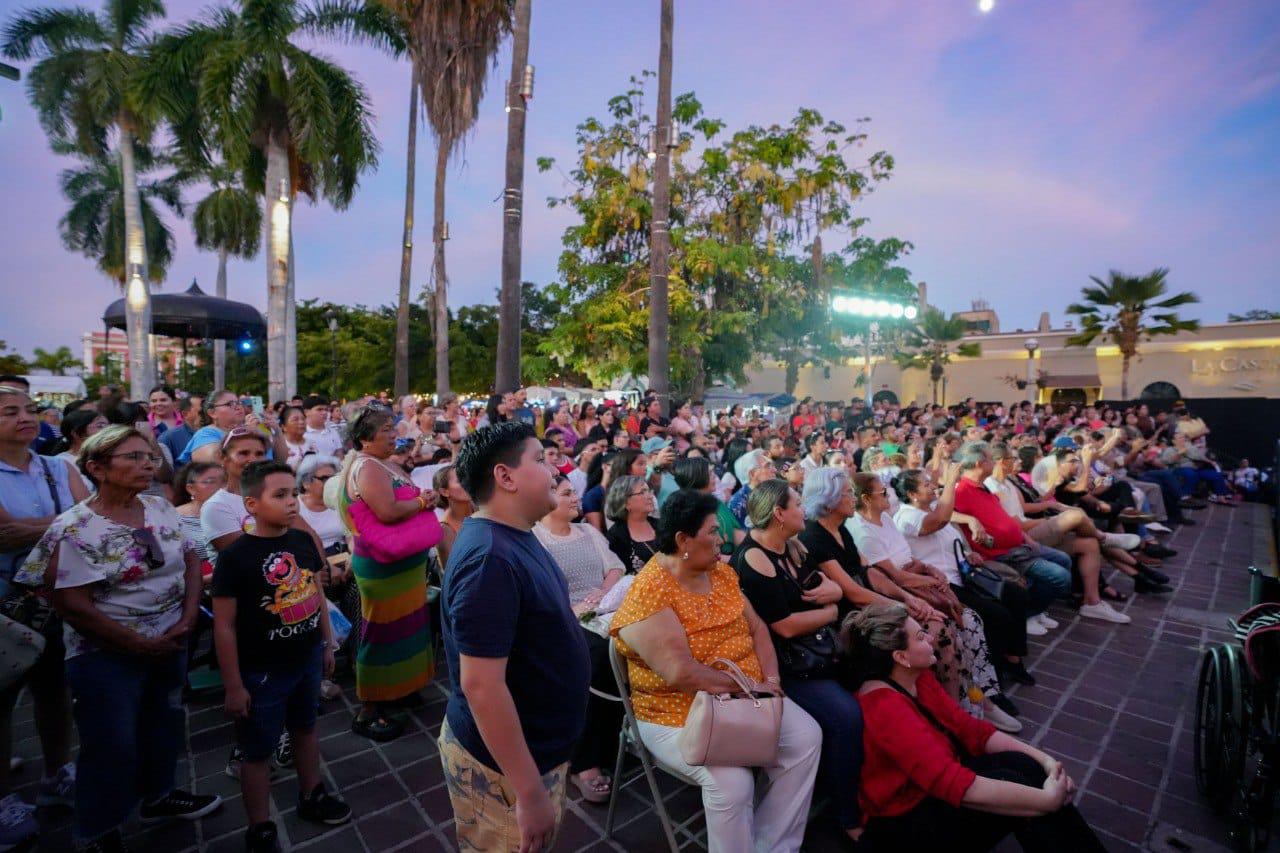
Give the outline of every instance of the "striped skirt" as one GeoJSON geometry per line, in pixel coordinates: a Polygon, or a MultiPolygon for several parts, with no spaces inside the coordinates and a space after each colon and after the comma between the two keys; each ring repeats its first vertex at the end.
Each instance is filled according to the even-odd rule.
{"type": "Polygon", "coordinates": [[[427,585],[426,570],[429,550],[393,563],[383,564],[360,554],[358,546],[350,564],[360,593],[363,622],[356,654],[356,679],[357,697],[362,701],[388,701],[398,699],[426,686],[434,675],[434,661],[427,603],[427,585]]]}

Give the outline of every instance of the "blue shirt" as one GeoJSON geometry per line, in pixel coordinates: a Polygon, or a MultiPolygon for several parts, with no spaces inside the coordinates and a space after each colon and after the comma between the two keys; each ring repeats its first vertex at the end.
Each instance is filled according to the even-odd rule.
{"type": "MultiPolygon", "coordinates": [[[[221,444],[226,433],[214,426],[203,426],[193,434],[183,450],[175,459],[175,465],[183,465],[190,462],[194,451],[210,444],[221,444]]],[[[273,450],[271,437],[264,432],[266,440],[266,454],[265,459],[269,460],[273,459],[273,450]]]]}
{"type": "Polygon", "coordinates": [[[169,450],[172,458],[176,462],[182,454],[190,440],[194,435],[194,431],[185,423],[180,422],[178,426],[166,429],[159,436],[157,440],[169,450]]]}
{"type": "Polygon", "coordinates": [[[476,759],[494,771],[502,772],[482,740],[459,682],[459,655],[507,659],[506,682],[517,710],[524,739],[541,775],[568,761],[584,728],[591,668],[584,631],[572,611],[565,578],[553,558],[531,531],[524,531],[474,516],[464,521],[452,549],[444,576],[441,611],[445,651],[453,684],[446,712],[449,727],[463,747],[476,759]]]}
{"type": "MultiPolygon", "coordinates": [[[[68,467],[62,459],[39,456],[31,450],[28,465],[25,471],[0,461],[0,505],[12,518],[33,518],[57,515],[58,511],[46,479],[45,464],[51,475],[63,512],[76,503],[70,492],[68,467]]],[[[0,593],[6,590],[18,567],[32,549],[25,548],[13,551],[0,551],[0,593]]]]}

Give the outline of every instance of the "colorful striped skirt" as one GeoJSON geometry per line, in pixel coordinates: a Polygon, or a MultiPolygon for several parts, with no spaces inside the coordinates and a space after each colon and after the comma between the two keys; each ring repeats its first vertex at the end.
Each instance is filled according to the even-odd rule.
{"type": "Polygon", "coordinates": [[[433,677],[435,663],[431,640],[426,571],[429,551],[424,551],[393,563],[382,564],[360,553],[358,543],[350,565],[360,593],[363,622],[356,654],[356,680],[357,696],[360,700],[373,702],[399,699],[426,686],[433,677]]]}

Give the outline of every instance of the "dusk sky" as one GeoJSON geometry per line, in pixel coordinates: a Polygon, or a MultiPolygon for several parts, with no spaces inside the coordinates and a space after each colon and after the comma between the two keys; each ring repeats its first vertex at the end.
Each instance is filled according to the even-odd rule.
{"type": "MultiPolygon", "coordinates": [[[[791,0],[787,2],[676,2],[674,92],[696,91],[708,114],[725,119],[728,128],[787,121],[801,105],[848,124],[870,116],[868,147],[895,155],[895,175],[858,206],[870,236],[907,238],[917,247],[906,263],[916,279],[928,282],[930,301],[951,312],[979,296],[991,302],[1006,329],[1031,328],[1045,309],[1058,327],[1090,274],[1169,267],[1171,288],[1195,291],[1204,301],[1186,312],[1210,323],[1251,308],[1280,307],[1280,1],[998,0],[991,14],[979,14],[976,0],[791,0]]],[[[523,278],[542,284],[552,281],[569,210],[547,210],[545,199],[566,189],[561,174],[536,172],[534,157],[573,161],[574,127],[625,87],[628,76],[657,65],[658,0],[534,0],[530,55],[538,76],[528,122],[523,278]]],[[[21,85],[0,79],[0,184],[4,205],[1,339],[27,357],[34,347],[78,346],[82,332],[101,328],[101,310],[120,293],[87,259],[63,249],[57,223],[65,208],[56,177],[71,162],[52,155],[21,85]]],[[[298,297],[371,305],[393,302],[398,287],[409,69],[370,50],[325,43],[317,47],[355,73],[370,93],[382,150],[378,171],[365,175],[349,210],[299,204],[294,222],[298,297]]],[[[505,46],[493,73],[479,123],[448,179],[450,305],[495,301],[499,276],[505,120],[501,83],[510,68],[505,46]]],[[[434,140],[420,132],[414,296],[428,280],[434,140]]],[[[171,220],[178,248],[164,290],[183,290],[194,277],[212,293],[217,257],[194,249],[189,220],[171,220]]],[[[265,308],[265,262],[261,258],[231,264],[229,296],[265,308]]],[[[204,2],[171,0],[167,5],[174,24],[197,15],[204,2]]],[[[0,0],[0,17],[7,19],[19,3],[0,0]]],[[[829,251],[849,238],[846,233],[826,237],[829,251]]]]}

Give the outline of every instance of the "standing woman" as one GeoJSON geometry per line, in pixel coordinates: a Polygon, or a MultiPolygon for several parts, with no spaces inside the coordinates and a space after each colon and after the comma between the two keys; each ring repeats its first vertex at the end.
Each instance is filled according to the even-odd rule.
{"type": "Polygon", "coordinates": [[[590,434],[598,422],[596,415],[596,407],[594,403],[588,401],[583,403],[577,420],[574,426],[576,431],[579,436],[584,437],[590,434]]]}
{"type": "Polygon", "coordinates": [[[288,453],[286,462],[296,472],[305,456],[314,455],[318,452],[314,442],[306,436],[306,419],[303,410],[297,407],[286,407],[281,416],[281,428],[288,453]]]}
{"type": "Polygon", "coordinates": [[[154,436],[158,438],[168,429],[180,426],[183,421],[176,410],[176,394],[173,388],[166,386],[157,386],[151,390],[148,398],[149,408],[147,419],[154,436]]]}
{"type": "MultiPolygon", "coordinates": [[[[62,461],[38,456],[29,446],[40,435],[37,408],[23,387],[0,384],[0,595],[8,592],[16,571],[58,515],[88,495],[79,476],[62,461]]],[[[64,673],[62,634],[55,626],[44,651],[24,680],[34,700],[34,715],[44,760],[44,776],[38,796],[41,801],[69,804],[74,785],[74,768],[69,765],[71,713],[64,673]]],[[[38,828],[33,812],[10,788],[11,715],[24,682],[20,682],[0,692],[0,844],[16,845],[36,835],[38,828]]],[[[37,578],[32,585],[44,587],[43,578],[37,578]]]]}
{"type": "Polygon", "coordinates": [[[353,732],[380,742],[400,736],[404,723],[389,716],[385,704],[411,696],[430,682],[434,669],[427,601],[427,579],[428,547],[392,563],[380,563],[374,559],[359,530],[351,522],[349,507],[363,503],[382,525],[394,526],[424,514],[431,546],[438,542],[441,534],[434,510],[434,494],[419,492],[403,472],[386,462],[395,450],[396,432],[391,411],[374,405],[362,409],[349,426],[349,437],[355,447],[344,464],[341,512],[353,536],[352,569],[360,591],[363,622],[356,659],[356,688],[362,707],[353,721],[353,732]]]}
{"type": "MultiPolygon", "coordinates": [[[[63,420],[61,429],[65,448],[56,455],[72,468],[77,468],[79,454],[85,440],[108,425],[107,419],[93,408],[86,406],[69,413],[63,420]]],[[[86,487],[92,492],[92,484],[85,482],[86,487]]]]}
{"type": "Polygon", "coordinates": [[[433,478],[433,487],[437,497],[437,506],[443,510],[443,514],[437,513],[440,518],[442,533],[441,539],[436,546],[438,563],[442,574],[445,570],[453,544],[465,519],[474,513],[475,507],[470,494],[460,485],[454,464],[448,464],[437,470],[433,478]]]}
{"type": "Polygon", "coordinates": [[[206,501],[226,485],[226,474],[220,464],[208,462],[192,462],[179,470],[174,481],[175,497],[180,501],[186,498],[176,509],[183,532],[190,538],[202,564],[210,558],[201,522],[201,511],[206,501]]]}
{"type": "Polygon", "coordinates": [[[120,829],[140,800],[143,822],[177,818],[195,820],[219,808],[221,797],[193,794],[173,787],[177,761],[184,734],[185,716],[178,700],[186,672],[187,637],[197,618],[201,587],[199,559],[170,502],[143,493],[154,478],[159,459],[149,438],[131,426],[115,425],[101,431],[84,443],[81,467],[98,484],[95,496],[61,514],[51,525],[16,578],[21,583],[38,584],[52,578],[54,607],[65,622],[66,677],[72,691],[80,748],[77,761],[74,836],[82,847],[96,842],[102,850],[121,850],[120,829]]]}
{"type": "Polygon", "coordinates": [[[627,573],[632,574],[640,571],[656,553],[656,499],[649,484],[643,477],[624,475],[616,478],[610,485],[606,500],[605,514],[613,523],[606,533],[606,537],[612,550],[622,561],[627,573]]]}

